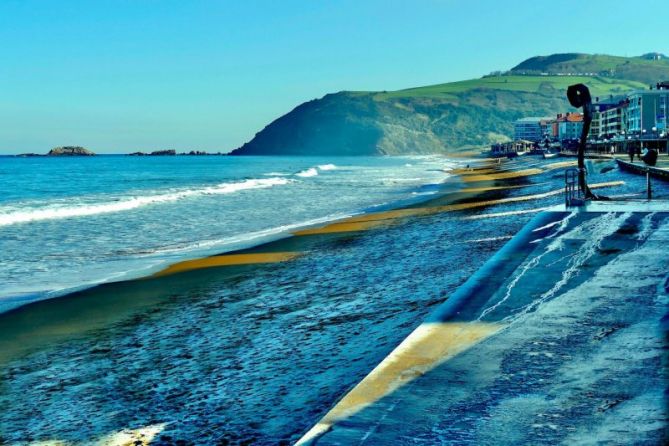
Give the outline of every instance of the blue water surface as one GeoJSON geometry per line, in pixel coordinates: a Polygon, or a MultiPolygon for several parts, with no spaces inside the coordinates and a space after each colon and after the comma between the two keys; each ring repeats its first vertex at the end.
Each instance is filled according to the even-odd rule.
{"type": "Polygon", "coordinates": [[[246,247],[286,235],[297,228],[313,225],[362,212],[371,208],[389,207],[412,200],[424,199],[434,192],[433,185],[444,181],[448,176],[443,170],[454,163],[440,157],[255,157],[195,156],[153,157],[98,156],[69,158],[42,157],[36,158],[0,157],[0,312],[27,302],[50,297],[98,283],[141,276],[181,260],[246,247]]]}

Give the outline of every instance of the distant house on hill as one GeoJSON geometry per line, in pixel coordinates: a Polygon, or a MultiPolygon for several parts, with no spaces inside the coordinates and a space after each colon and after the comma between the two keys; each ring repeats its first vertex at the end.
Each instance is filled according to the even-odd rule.
{"type": "Polygon", "coordinates": [[[659,60],[666,59],[666,57],[664,54],[656,52],[651,52],[653,53],[648,53],[641,56],[641,58],[648,60],[659,60]]]}

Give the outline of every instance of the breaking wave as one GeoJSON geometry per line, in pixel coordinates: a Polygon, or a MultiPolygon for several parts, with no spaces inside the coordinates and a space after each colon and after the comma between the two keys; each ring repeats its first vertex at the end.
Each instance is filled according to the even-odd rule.
{"type": "Polygon", "coordinates": [[[311,177],[319,175],[319,171],[325,171],[334,170],[338,167],[334,164],[324,164],[322,165],[318,165],[301,171],[295,174],[296,176],[303,177],[311,177]]]}
{"type": "Polygon", "coordinates": [[[115,201],[74,206],[50,206],[25,210],[0,211],[0,227],[10,225],[37,221],[61,219],[127,211],[154,204],[174,202],[186,198],[208,195],[229,194],[245,190],[268,188],[275,186],[289,184],[291,180],[283,178],[267,178],[265,179],[251,179],[234,182],[222,183],[215,186],[177,191],[166,193],[119,199],[115,201]]]}
{"type": "Polygon", "coordinates": [[[313,167],[296,173],[295,175],[301,177],[310,177],[317,176],[318,172],[317,168],[313,167]]]}

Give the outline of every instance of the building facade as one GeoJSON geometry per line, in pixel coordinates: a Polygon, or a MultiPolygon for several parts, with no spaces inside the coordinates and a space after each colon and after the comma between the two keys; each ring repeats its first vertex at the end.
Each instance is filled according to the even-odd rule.
{"type": "Polygon", "coordinates": [[[627,127],[629,133],[641,135],[649,135],[652,133],[663,133],[668,130],[669,94],[669,89],[663,88],[649,90],[640,90],[632,92],[629,96],[628,118],[627,127]]]}
{"type": "Polygon", "coordinates": [[[551,117],[528,117],[519,119],[514,122],[514,140],[516,141],[523,140],[536,142],[540,142],[551,135],[551,117]]]}
{"type": "Polygon", "coordinates": [[[629,99],[624,96],[614,97],[612,96],[607,99],[600,101],[598,97],[593,105],[594,110],[593,114],[593,118],[589,135],[593,139],[605,139],[623,135],[627,132],[627,128],[629,99]]]}
{"type": "Polygon", "coordinates": [[[583,128],[583,115],[579,113],[568,112],[558,114],[556,118],[552,122],[553,131],[552,134],[553,138],[559,141],[572,140],[579,139],[583,128]]]}
{"type": "MultiPolygon", "coordinates": [[[[642,146],[667,149],[669,130],[669,81],[658,83],[647,90],[637,90],[621,96],[610,96],[602,100],[598,96],[593,103],[593,115],[589,135],[589,143],[594,144],[636,143],[642,146]]],[[[583,114],[569,112],[558,114],[556,118],[538,117],[529,117],[520,119],[514,122],[514,140],[541,143],[551,140],[571,144],[580,138],[583,127],[583,114]]]]}
{"type": "Polygon", "coordinates": [[[599,121],[600,125],[600,137],[609,138],[622,134],[627,128],[627,114],[626,112],[627,108],[624,104],[601,112],[599,121]]]}

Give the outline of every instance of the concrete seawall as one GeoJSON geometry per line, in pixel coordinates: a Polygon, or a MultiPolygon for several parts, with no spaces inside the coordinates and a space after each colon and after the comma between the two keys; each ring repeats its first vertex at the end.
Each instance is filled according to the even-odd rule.
{"type": "Polygon", "coordinates": [[[365,378],[349,391],[297,444],[501,444],[535,443],[548,444],[588,441],[659,444],[666,440],[665,379],[661,365],[666,336],[659,321],[665,316],[669,281],[669,257],[663,254],[669,239],[669,202],[595,202],[572,213],[560,206],[538,215],[475,274],[455,292],[365,378]]]}
{"type": "Polygon", "coordinates": [[[651,177],[659,179],[666,181],[669,181],[669,170],[661,168],[649,166],[644,164],[636,164],[618,159],[616,161],[619,167],[624,170],[630,172],[638,174],[646,175],[647,171],[651,177]]]}

